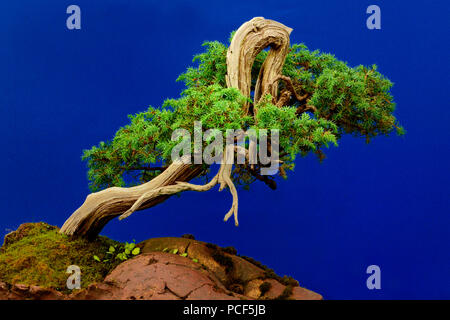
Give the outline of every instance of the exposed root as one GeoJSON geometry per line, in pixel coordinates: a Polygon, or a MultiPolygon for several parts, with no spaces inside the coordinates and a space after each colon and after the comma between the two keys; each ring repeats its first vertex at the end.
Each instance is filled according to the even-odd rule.
{"type": "Polygon", "coordinates": [[[178,181],[173,185],[166,186],[151,190],[143,194],[126,212],[119,216],[119,221],[129,216],[133,213],[140,208],[140,206],[148,200],[148,199],[163,195],[173,195],[180,192],[191,190],[200,192],[207,191],[217,184],[217,175],[208,184],[202,185],[197,185],[178,181]]]}
{"type": "Polygon", "coordinates": [[[220,187],[219,191],[221,191],[227,186],[228,186],[233,197],[233,201],[231,209],[225,216],[224,221],[227,221],[234,213],[235,225],[238,226],[238,198],[237,191],[231,179],[231,175],[233,164],[228,164],[224,156],[223,162],[222,162],[218,172],[207,184],[199,185],[178,181],[173,185],[164,186],[156,189],[151,190],[141,195],[131,207],[125,212],[119,216],[119,220],[125,219],[140,208],[141,205],[150,199],[158,196],[167,195],[171,195],[185,191],[194,191],[201,192],[208,191],[216,185],[220,183],[220,187]]]}
{"type": "Polygon", "coordinates": [[[233,197],[232,207],[231,208],[224,218],[224,221],[226,221],[232,216],[230,215],[234,215],[235,225],[238,226],[238,196],[237,191],[230,177],[231,173],[232,165],[229,165],[230,170],[227,169],[223,174],[223,178],[226,183],[228,186],[233,197]]]}

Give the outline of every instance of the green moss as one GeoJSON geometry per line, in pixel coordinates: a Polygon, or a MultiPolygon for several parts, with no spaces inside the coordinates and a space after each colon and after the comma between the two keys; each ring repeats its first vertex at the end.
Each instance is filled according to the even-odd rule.
{"type": "Polygon", "coordinates": [[[0,249],[0,281],[16,284],[38,285],[47,288],[52,288],[62,291],[66,291],[66,281],[69,276],[66,272],[68,266],[73,265],[79,266],[81,270],[81,286],[85,287],[94,282],[102,281],[109,272],[121,262],[117,260],[109,263],[97,262],[92,258],[96,254],[102,261],[105,257],[109,247],[119,243],[102,236],[90,242],[84,239],[72,239],[65,235],[60,234],[57,227],[41,222],[23,224],[15,231],[7,235],[3,245],[0,249]]]}

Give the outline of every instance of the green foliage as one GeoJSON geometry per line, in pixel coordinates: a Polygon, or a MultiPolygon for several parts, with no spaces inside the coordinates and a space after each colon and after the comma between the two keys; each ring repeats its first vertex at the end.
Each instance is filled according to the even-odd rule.
{"type": "Polygon", "coordinates": [[[90,241],[80,238],[71,239],[65,235],[59,233],[58,228],[44,223],[28,223],[20,226],[18,230],[7,236],[4,244],[0,249],[0,281],[15,284],[37,285],[47,288],[52,288],[62,291],[66,291],[66,282],[69,275],[66,271],[68,266],[73,265],[79,266],[81,271],[81,287],[85,288],[92,283],[102,281],[107,274],[122,261],[118,260],[108,264],[98,263],[97,261],[105,258],[108,248],[119,245],[119,243],[102,236],[98,237],[96,240],[90,241]],[[91,259],[95,255],[98,259],[91,259]]]}
{"type": "MultiPolygon", "coordinates": [[[[140,252],[140,248],[136,246],[134,239],[131,243],[126,242],[124,245],[120,244],[111,245],[106,253],[105,258],[102,262],[109,263],[114,262],[114,260],[118,260],[123,261],[127,260],[132,257],[138,255],[140,252]]],[[[94,254],[93,259],[96,261],[101,262],[100,258],[94,254]]]]}
{"type": "MultiPolygon", "coordinates": [[[[377,71],[376,66],[367,67],[359,66],[352,68],[332,55],[310,50],[303,44],[293,45],[287,56],[283,70],[284,75],[290,77],[294,88],[299,95],[307,95],[307,100],[301,102],[291,99],[287,106],[279,108],[273,104],[270,96],[264,97],[253,109],[257,111],[256,117],[245,115],[242,108],[247,99],[235,88],[226,88],[226,60],[227,46],[216,41],[204,43],[206,51],[195,56],[193,60],[198,66],[188,68],[177,80],[185,82],[186,88],[179,98],[166,100],[161,108],[150,107],[145,111],[129,116],[130,123],[119,129],[112,140],[99,144],[84,152],[82,159],[86,161],[89,169],[88,174],[91,190],[96,191],[113,186],[131,186],[151,180],[169,165],[171,150],[180,141],[171,141],[173,130],[183,128],[193,135],[194,121],[202,121],[203,130],[214,129],[224,132],[228,129],[280,129],[280,157],[284,162],[280,169],[280,176],[287,177],[286,171],[294,169],[294,162],[297,155],[305,156],[314,152],[322,161],[325,157],[323,149],[336,145],[343,134],[362,136],[368,141],[378,135],[387,135],[395,130],[400,135],[405,132],[393,115],[395,104],[390,93],[392,83],[377,71]],[[306,105],[315,107],[315,112],[297,112],[306,105]]],[[[245,166],[235,166],[233,177],[235,182],[247,188],[256,179],[245,166]]],[[[256,58],[252,71],[252,82],[254,86],[261,66],[268,52],[263,50],[256,58]]],[[[280,81],[279,90],[285,89],[285,84],[280,81]]],[[[209,174],[207,168],[202,175],[209,174]]]]}
{"type": "Polygon", "coordinates": [[[395,128],[400,135],[404,134],[404,130],[397,122],[393,114],[395,107],[390,91],[393,84],[376,70],[378,66],[374,65],[369,68],[362,66],[351,68],[345,63],[336,59],[333,55],[321,53],[317,50],[311,53],[304,44],[293,46],[286,60],[283,73],[293,79],[294,87],[301,87],[304,92],[311,95],[309,103],[317,108],[315,117],[333,121],[339,129],[339,134],[347,133],[365,136],[367,140],[380,134],[389,134],[395,128]]]}
{"type": "Polygon", "coordinates": [[[203,130],[219,128],[224,134],[227,129],[236,129],[245,127],[247,122],[251,122],[250,117],[243,115],[242,104],[245,99],[237,89],[231,88],[224,88],[216,84],[208,86],[196,86],[188,88],[179,99],[170,99],[165,102],[162,109],[150,108],[145,112],[129,116],[131,123],[118,130],[112,142],[107,143],[103,142],[89,150],[84,151],[83,160],[87,160],[89,169],[88,174],[92,191],[97,191],[108,187],[138,184],[150,180],[162,171],[160,166],[157,171],[149,166],[153,164],[166,165],[170,160],[171,150],[180,141],[171,141],[172,132],[176,129],[181,128],[188,130],[190,134],[194,134],[194,121],[202,121],[203,130]],[[127,177],[130,182],[125,183],[127,177]]]}
{"type": "Polygon", "coordinates": [[[167,247],[163,249],[162,252],[169,253],[181,256],[182,257],[188,257],[188,253],[187,252],[181,253],[178,248],[175,248],[171,250],[167,247]]]}
{"type": "Polygon", "coordinates": [[[296,115],[296,107],[288,107],[278,108],[270,102],[269,95],[263,101],[258,104],[258,110],[257,117],[258,127],[276,129],[280,130],[280,148],[294,160],[297,153],[305,155],[312,150],[314,151],[323,146],[328,147],[330,143],[337,145],[336,135],[337,131],[336,125],[332,122],[321,118],[317,119],[312,118],[308,113],[304,113],[300,116],[296,115]]]}
{"type": "Polygon", "coordinates": [[[208,86],[213,84],[217,84],[223,87],[226,87],[225,75],[227,71],[226,60],[226,53],[228,48],[223,44],[217,41],[212,42],[206,42],[202,45],[206,48],[206,52],[199,54],[194,57],[193,62],[198,62],[198,67],[189,67],[186,72],[180,75],[176,81],[184,81],[187,87],[204,86],[208,86]]]}

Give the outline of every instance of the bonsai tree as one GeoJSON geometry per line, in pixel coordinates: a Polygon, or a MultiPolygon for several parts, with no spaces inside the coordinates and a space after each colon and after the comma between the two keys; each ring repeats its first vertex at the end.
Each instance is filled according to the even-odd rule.
{"type": "MultiPolygon", "coordinates": [[[[324,149],[332,145],[337,146],[340,138],[345,134],[363,137],[368,141],[379,135],[387,135],[394,131],[403,135],[403,130],[393,115],[395,106],[390,91],[392,83],[378,72],[375,65],[370,67],[360,66],[352,68],[332,55],[310,50],[303,44],[290,45],[289,36],[293,30],[277,22],[258,17],[243,24],[231,37],[229,47],[219,42],[205,42],[206,51],[194,57],[197,67],[191,67],[177,79],[185,83],[186,88],[178,99],[169,99],[159,108],[150,107],[147,111],[128,116],[131,122],[117,131],[113,139],[84,151],[83,160],[87,161],[91,193],[84,202],[63,225],[60,232],[70,235],[77,235],[94,238],[109,221],[118,215],[121,220],[136,211],[151,207],[182,191],[207,191],[219,183],[221,189],[228,187],[233,196],[233,202],[230,210],[225,216],[225,221],[232,216],[238,225],[238,200],[236,184],[248,188],[257,180],[276,190],[276,176],[262,175],[262,170],[268,166],[264,162],[250,163],[248,158],[242,163],[235,164],[222,161],[216,174],[211,179],[212,166],[205,164],[191,164],[187,161],[172,160],[171,154],[178,141],[172,139],[173,130],[182,128],[195,135],[194,122],[201,121],[203,129],[224,133],[229,129],[257,130],[268,129],[277,129],[279,133],[278,149],[279,165],[277,176],[284,178],[293,170],[296,157],[314,153],[321,162],[325,158],[324,149]],[[204,177],[207,181],[203,186],[187,182],[197,177],[204,177]]],[[[268,153],[274,153],[269,142],[268,153]]],[[[195,145],[191,143],[190,148],[195,151],[195,145]]]]}

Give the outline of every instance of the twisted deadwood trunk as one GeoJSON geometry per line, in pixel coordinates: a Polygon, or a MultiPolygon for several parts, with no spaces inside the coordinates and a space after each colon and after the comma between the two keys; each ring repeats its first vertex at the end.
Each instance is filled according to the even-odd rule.
{"type": "MultiPolygon", "coordinates": [[[[186,182],[196,177],[202,172],[202,167],[179,162],[174,162],[159,175],[150,181],[138,186],[127,188],[113,187],[88,195],[85,201],[65,222],[59,232],[69,235],[95,238],[105,225],[112,219],[117,216],[121,219],[126,218],[135,211],[149,208],[164,201],[172,195],[184,191],[207,191],[219,183],[221,189],[228,187],[233,197],[232,207],[223,220],[227,221],[233,214],[237,226],[238,199],[236,189],[231,179],[232,165],[229,161],[223,161],[217,174],[210,182],[204,185],[194,185],[186,182]]],[[[250,98],[252,66],[257,55],[266,47],[271,47],[266,59],[262,66],[257,80],[254,97],[255,103],[265,94],[269,93],[276,98],[278,94],[278,82],[285,59],[289,49],[289,37],[291,29],[277,22],[258,17],[243,24],[237,31],[234,36],[227,53],[227,86],[239,89],[246,96],[250,98]]],[[[249,103],[245,106],[245,112],[249,114],[249,103]]],[[[224,152],[224,157],[229,156],[228,152],[224,152]]]]}
{"type": "MultiPolygon", "coordinates": [[[[278,78],[281,74],[290,43],[289,36],[293,30],[273,20],[268,20],[261,17],[256,17],[242,25],[236,32],[233,38],[227,53],[227,77],[226,75],[227,86],[237,88],[241,91],[243,95],[249,97],[251,88],[251,73],[253,64],[256,57],[262,50],[269,46],[271,48],[260,70],[258,78],[255,86],[254,99],[255,105],[261,97],[268,93],[277,98],[278,82],[278,78]]],[[[249,105],[245,106],[247,114],[249,105]]]]}

